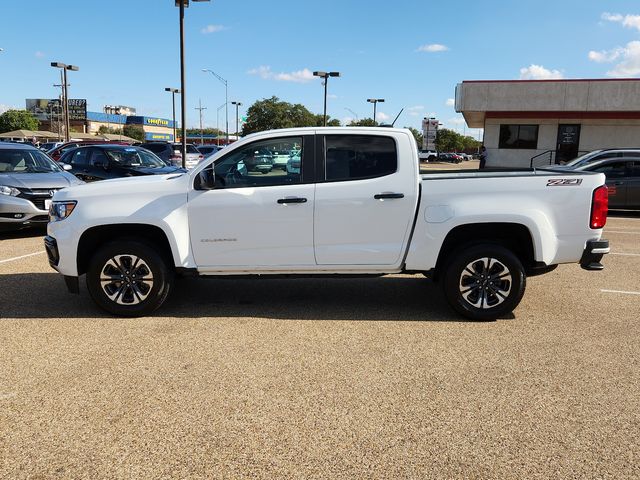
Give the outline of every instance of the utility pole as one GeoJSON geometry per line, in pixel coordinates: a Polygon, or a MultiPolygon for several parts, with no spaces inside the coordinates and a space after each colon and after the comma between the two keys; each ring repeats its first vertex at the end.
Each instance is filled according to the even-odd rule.
{"type": "Polygon", "coordinates": [[[202,107],[201,103],[201,99],[199,99],[199,107],[194,108],[199,111],[200,126],[201,136],[201,145],[205,144],[204,143],[204,138],[203,140],[204,135],[203,130],[203,122],[202,111],[207,109],[207,107],[202,107]]]}
{"type": "Polygon", "coordinates": [[[230,103],[233,105],[235,105],[236,109],[236,141],[238,140],[239,136],[239,127],[238,110],[240,105],[241,107],[242,103],[241,102],[233,101],[230,103]]]}

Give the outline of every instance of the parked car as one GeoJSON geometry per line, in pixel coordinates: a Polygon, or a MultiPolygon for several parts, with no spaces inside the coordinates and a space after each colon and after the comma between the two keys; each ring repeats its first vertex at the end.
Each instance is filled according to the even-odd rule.
{"type": "Polygon", "coordinates": [[[286,172],[289,174],[301,174],[301,150],[292,150],[289,156],[286,167],[286,172]]]}
{"type": "Polygon", "coordinates": [[[287,165],[290,158],[290,151],[283,150],[279,150],[270,152],[272,156],[273,164],[273,168],[280,169],[287,172],[287,165]]]}
{"type": "Polygon", "coordinates": [[[54,148],[47,153],[54,161],[59,161],[62,155],[68,151],[82,146],[93,145],[107,144],[118,145],[128,145],[127,143],[121,142],[111,142],[103,140],[90,140],[88,141],[75,141],[64,143],[59,146],[54,148]]]}
{"type": "Polygon", "coordinates": [[[440,153],[438,158],[439,160],[440,161],[456,163],[460,163],[462,161],[462,157],[460,157],[457,155],[453,153],[440,153]]]}
{"type": "Polygon", "coordinates": [[[45,142],[47,143],[42,143],[38,148],[46,153],[62,145],[63,145],[64,142],[45,142]]]}
{"type": "Polygon", "coordinates": [[[436,161],[438,157],[438,155],[437,151],[427,150],[420,150],[418,154],[419,161],[423,161],[427,162],[432,161],[436,161]]]}
{"type": "Polygon", "coordinates": [[[45,225],[48,221],[48,212],[53,194],[58,190],[66,187],[83,183],[77,178],[60,167],[45,154],[33,146],[21,144],[0,142],[0,230],[19,229],[37,225],[45,225]]]}
{"type": "Polygon", "coordinates": [[[640,150],[636,150],[637,156],[625,157],[612,157],[590,161],[577,162],[574,166],[568,164],[563,167],[552,167],[553,170],[567,171],[568,170],[574,171],[595,172],[604,173],[606,177],[606,184],[608,188],[610,209],[640,209],[640,150]]]}
{"type": "Polygon", "coordinates": [[[79,178],[87,182],[124,177],[147,175],[159,175],[171,173],[184,172],[184,169],[168,165],[153,153],[143,148],[139,147],[116,145],[95,145],[76,148],[65,153],[60,162],[71,166],[71,172],[79,178]]]}
{"type": "Polygon", "coordinates": [[[273,156],[269,150],[265,149],[259,149],[252,152],[244,158],[243,162],[249,172],[260,172],[264,174],[271,172],[274,166],[273,156]]]}
{"type": "Polygon", "coordinates": [[[600,149],[589,152],[570,161],[560,167],[572,168],[571,169],[579,167],[601,160],[612,158],[620,158],[624,157],[629,158],[640,158],[640,148],[617,148],[613,149],[600,149]]]}
{"type": "Polygon", "coordinates": [[[196,147],[199,152],[206,158],[216,153],[220,150],[220,147],[216,145],[200,145],[196,147]]]}
{"type": "Polygon", "coordinates": [[[413,134],[407,129],[327,128],[266,131],[247,136],[185,174],[109,181],[65,189],[55,194],[45,243],[50,264],[64,276],[68,290],[79,293],[79,277],[85,275],[88,292],[99,306],[114,315],[147,316],[161,306],[173,289],[175,273],[209,276],[248,275],[315,275],[338,276],[422,273],[441,283],[447,301],[458,313],[474,320],[491,320],[508,314],[516,308],[525,293],[526,276],[545,273],[562,263],[578,263],[586,270],[602,270],[601,257],[609,251],[609,242],[601,238],[607,217],[607,190],[603,173],[550,171],[452,172],[421,175],[413,134]],[[238,175],[238,166],[251,154],[285,142],[302,147],[302,175],[238,175]]]}

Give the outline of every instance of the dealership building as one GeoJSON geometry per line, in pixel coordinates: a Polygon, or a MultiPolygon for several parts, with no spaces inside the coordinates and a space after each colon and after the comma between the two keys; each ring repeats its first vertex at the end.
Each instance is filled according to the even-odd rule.
{"type": "Polygon", "coordinates": [[[462,114],[469,128],[484,128],[484,144],[488,152],[487,167],[530,167],[565,162],[589,151],[604,148],[627,147],[640,147],[640,79],[584,79],[580,80],[530,80],[464,81],[456,86],[455,105],[456,111],[462,114]]]}

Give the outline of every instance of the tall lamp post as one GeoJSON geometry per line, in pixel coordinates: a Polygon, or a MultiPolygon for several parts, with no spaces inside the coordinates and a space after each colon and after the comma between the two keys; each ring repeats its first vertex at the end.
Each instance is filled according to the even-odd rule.
{"type": "MultiPolygon", "coordinates": [[[[186,113],[185,74],[184,45],[184,9],[189,6],[189,0],[175,0],[175,6],[179,7],[180,44],[180,49],[181,95],[181,141],[182,167],[186,169],[186,113]]],[[[211,0],[191,0],[194,2],[207,2],[211,0]]]]}
{"type": "Polygon", "coordinates": [[[202,69],[203,72],[212,74],[215,77],[225,85],[225,106],[226,104],[225,112],[225,116],[226,120],[225,124],[226,142],[227,146],[229,143],[229,137],[228,114],[228,84],[227,80],[221,77],[221,76],[209,69],[202,69]]]}
{"type": "Polygon", "coordinates": [[[63,73],[63,79],[62,83],[63,87],[63,94],[65,130],[65,141],[69,142],[70,125],[70,121],[68,107],[68,96],[67,71],[78,71],[80,67],[72,65],[68,65],[60,62],[51,62],[51,66],[55,68],[60,68],[63,73]]]}
{"type": "Polygon", "coordinates": [[[327,120],[327,85],[329,77],[340,77],[340,72],[332,71],[333,72],[315,71],[314,70],[313,75],[319,77],[323,79],[324,91],[324,99],[323,122],[323,126],[326,126],[327,120]]]}
{"type": "Polygon", "coordinates": [[[367,102],[372,103],[373,103],[373,118],[374,124],[377,124],[376,117],[376,111],[377,103],[381,102],[385,102],[385,99],[380,99],[371,98],[367,99],[367,102]]]}
{"type": "Polygon", "coordinates": [[[239,135],[239,123],[238,118],[239,120],[238,114],[239,106],[243,105],[242,104],[241,102],[232,101],[231,104],[234,105],[235,105],[236,109],[236,140],[238,139],[239,135]]]}
{"type": "Polygon", "coordinates": [[[165,91],[172,93],[172,101],[173,123],[173,134],[174,136],[173,141],[175,142],[177,141],[176,130],[175,106],[175,94],[181,92],[181,90],[176,88],[167,87],[166,86],[165,91]]]}
{"type": "Polygon", "coordinates": [[[217,106],[216,121],[216,128],[218,132],[217,136],[216,134],[217,145],[219,146],[220,144],[220,142],[218,138],[220,130],[219,127],[219,111],[227,105],[227,102],[226,102],[218,107],[217,106]]]}

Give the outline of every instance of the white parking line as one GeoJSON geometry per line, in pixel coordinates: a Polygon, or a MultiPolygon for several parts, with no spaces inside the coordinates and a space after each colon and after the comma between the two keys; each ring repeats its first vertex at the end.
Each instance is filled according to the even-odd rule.
{"type": "Polygon", "coordinates": [[[640,254],[636,253],[625,253],[611,252],[608,254],[612,255],[629,256],[640,256],[640,254]]]}
{"type": "Polygon", "coordinates": [[[0,260],[0,264],[9,262],[29,257],[42,254],[46,252],[44,251],[39,251],[41,252],[37,252],[20,256],[2,260],[0,260]]]}
{"type": "Polygon", "coordinates": [[[606,293],[614,293],[623,294],[636,295],[640,295],[640,292],[627,291],[609,290],[605,289],[601,289],[601,292],[606,293]]]}
{"type": "Polygon", "coordinates": [[[610,230],[606,230],[606,233],[612,233],[629,234],[633,234],[640,235],[640,232],[638,231],[626,231],[610,230]]]}

